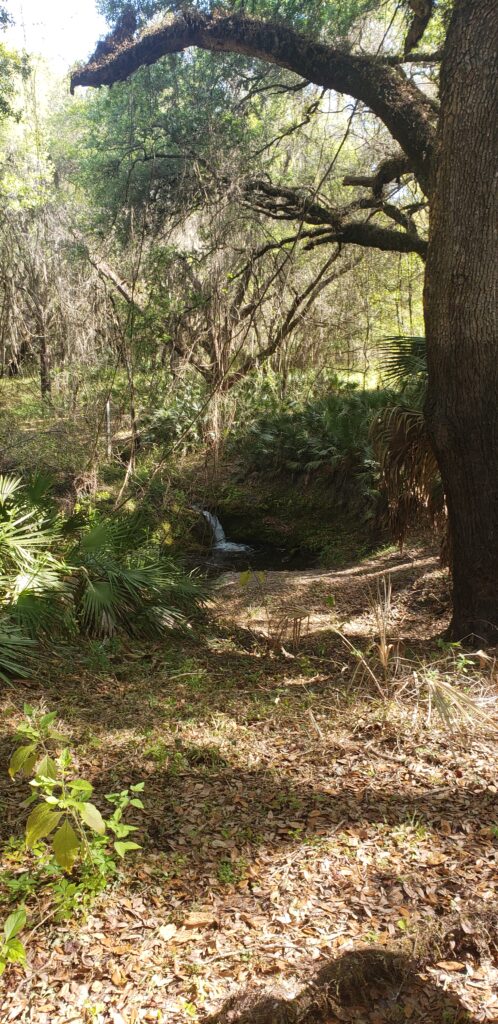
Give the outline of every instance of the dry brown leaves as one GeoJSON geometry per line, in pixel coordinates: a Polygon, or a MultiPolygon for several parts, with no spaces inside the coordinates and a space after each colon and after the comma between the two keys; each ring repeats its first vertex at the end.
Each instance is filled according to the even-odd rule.
{"type": "MultiPolygon", "coordinates": [[[[309,580],[305,574],[279,574],[278,587],[293,602],[312,592],[311,637],[290,661],[253,643],[248,633],[226,630],[188,647],[178,642],[167,652],[156,646],[126,653],[110,673],[66,672],[62,688],[59,669],[26,689],[31,701],[43,695],[81,743],[77,750],[82,773],[92,778],[100,794],[145,778],[144,853],[127,867],[119,885],[100,898],[86,918],[57,926],[48,920],[28,936],[29,970],[10,970],[1,983],[1,1024],[136,1024],[143,1021],[239,1021],[267,1024],[270,1001],[272,1021],[311,1021],[353,1021],[357,1024],[456,1024],[498,1021],[496,749],[490,736],[462,732],[452,736],[434,724],[427,730],[409,706],[384,705],[364,686],[359,694],[347,685],[352,669],[335,639],[323,632],[333,591],[335,610],[354,637],[373,629],[364,600],[371,575],[385,570],[385,555],[361,571],[309,580]],[[358,968],[354,956],[391,956],[394,950],[405,967],[347,984],[337,965],[358,968]],[[234,991],[244,993],[221,1009],[234,991]]],[[[403,643],[415,643],[434,626],[434,606],[425,622],[419,605],[423,574],[435,565],[427,558],[403,563],[394,592],[394,613],[402,625],[403,643]]],[[[235,617],[237,629],[247,626],[247,604],[231,580],[222,594],[223,619],[235,617]]],[[[4,784],[4,839],[19,826],[18,797],[4,784]]],[[[23,702],[9,694],[5,702],[5,751],[23,702]]],[[[44,915],[33,899],[29,903],[33,925],[44,915]]]]}

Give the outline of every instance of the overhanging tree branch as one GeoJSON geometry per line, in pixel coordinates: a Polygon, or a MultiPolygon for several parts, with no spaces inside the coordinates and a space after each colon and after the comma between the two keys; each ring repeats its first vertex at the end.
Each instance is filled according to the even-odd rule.
{"type": "Polygon", "coordinates": [[[408,232],[398,231],[394,229],[381,227],[370,222],[351,222],[329,232],[323,231],[320,236],[310,240],[305,246],[304,250],[310,250],[322,245],[338,242],[342,244],[352,244],[367,248],[373,248],[389,252],[408,253],[413,252],[417,254],[424,260],[426,259],[428,243],[417,235],[408,232]]]}
{"type": "Polygon", "coordinates": [[[236,15],[219,17],[186,12],[169,24],[163,24],[147,32],[137,41],[126,42],[113,53],[74,71],[71,78],[71,91],[78,85],[95,87],[125,80],[141,66],[153,64],[164,55],[182,51],[193,46],[217,52],[234,52],[280,66],[319,86],[352,96],[368,106],[384,124],[410,160],[421,187],[428,192],[430,180],[430,166],[434,141],[434,113],[426,96],[405,74],[401,67],[388,65],[374,56],[357,55],[321,42],[310,40],[286,25],[253,19],[236,15]]]}
{"type": "Polygon", "coordinates": [[[276,220],[297,220],[303,225],[315,225],[314,230],[303,230],[295,237],[295,241],[306,240],[304,251],[329,243],[353,244],[368,248],[372,248],[401,253],[414,252],[425,260],[427,251],[427,241],[419,236],[411,216],[379,197],[359,199],[346,206],[333,208],[320,202],[304,190],[275,185],[266,179],[252,179],[245,183],[246,202],[255,210],[276,220]],[[373,223],[369,220],[352,220],[351,216],[362,210],[368,210],[370,219],[374,214],[383,213],[405,229],[400,231],[373,223]]]}
{"type": "Polygon", "coordinates": [[[349,186],[360,186],[372,189],[374,196],[380,197],[382,193],[384,186],[393,181],[398,180],[404,175],[408,173],[411,169],[410,161],[401,153],[381,161],[373,175],[366,176],[364,175],[346,176],[343,181],[343,184],[349,186]]]}

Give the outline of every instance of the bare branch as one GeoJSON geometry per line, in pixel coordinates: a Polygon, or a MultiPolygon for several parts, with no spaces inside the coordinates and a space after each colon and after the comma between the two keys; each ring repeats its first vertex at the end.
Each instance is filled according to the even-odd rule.
{"type": "Polygon", "coordinates": [[[293,332],[321,292],[333,282],[348,272],[359,262],[359,258],[341,266],[339,270],[328,275],[329,270],[339,257],[342,251],[339,246],[324,264],[318,274],[303,292],[296,295],[283,321],[266,347],[253,355],[247,357],[239,368],[229,375],[224,382],[224,389],[228,389],[250,372],[262,365],[271,358],[289,335],[293,332]]]}

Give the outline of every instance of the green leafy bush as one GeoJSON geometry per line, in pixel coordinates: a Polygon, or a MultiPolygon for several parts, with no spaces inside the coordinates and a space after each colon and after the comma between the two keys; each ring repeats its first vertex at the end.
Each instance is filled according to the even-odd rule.
{"type": "MultiPolygon", "coordinates": [[[[8,901],[28,900],[43,890],[45,911],[59,921],[67,920],[89,905],[118,872],[117,863],[130,852],[142,849],[133,837],[138,828],[124,819],[129,808],[143,810],[142,794],[145,783],[140,782],[123,791],[107,794],[105,798],[112,808],[108,816],[104,816],[92,800],[93,788],[92,783],[76,774],[71,751],[64,737],[55,728],[56,712],[39,711],[25,704],[25,718],[16,731],[19,744],[10,758],[9,773],[13,780],[18,776],[30,781],[31,794],[21,806],[30,808],[26,823],[24,850],[14,839],[7,844],[6,860],[14,860],[16,871],[2,871],[2,887],[8,901]],[[19,871],[25,862],[29,870],[19,871]]],[[[8,964],[25,964],[25,948],[17,936],[26,923],[26,911],[22,904],[5,922],[3,944],[0,939],[0,975],[8,964]]]]}
{"type": "Polygon", "coordinates": [[[26,913],[25,908],[21,906],[8,916],[3,926],[3,942],[0,938],[0,976],[2,975],[9,964],[19,964],[24,965],[26,961],[26,953],[24,945],[18,936],[25,926],[26,922],[26,913]]]}
{"type": "Polygon", "coordinates": [[[78,631],[94,637],[110,637],[120,630],[134,636],[156,635],[183,624],[202,602],[203,590],[199,579],[185,571],[150,542],[146,521],[139,514],[124,514],[106,517],[84,508],[68,519],[61,516],[39,479],[29,488],[18,478],[0,475],[0,679],[24,675],[29,670],[30,656],[37,641],[53,642],[55,637],[75,635],[78,631]]]}
{"type": "Polygon", "coordinates": [[[144,413],[141,419],[141,437],[143,441],[158,445],[164,450],[174,449],[177,454],[184,454],[197,448],[202,444],[208,400],[208,392],[206,384],[199,375],[187,371],[165,382],[165,392],[168,396],[168,401],[149,413],[144,413]]]}
{"type": "Polygon", "coordinates": [[[30,706],[25,705],[25,722],[20,725],[17,735],[23,742],[13,753],[8,767],[11,778],[19,774],[25,777],[31,775],[30,784],[32,792],[25,805],[33,807],[26,822],[26,847],[31,850],[41,841],[50,840],[51,852],[57,864],[65,871],[71,873],[76,863],[96,866],[96,854],[104,852],[104,858],[109,858],[109,831],[113,836],[112,847],[120,858],[129,851],[141,848],[127,837],[138,829],[123,822],[123,813],[129,805],[143,810],[143,803],[137,794],[143,791],[144,784],[140,783],[120,793],[109,794],[106,798],[114,807],[113,814],[105,820],[91,799],[93,788],[91,782],[74,775],[71,752],[65,745],[55,757],[50,750],[63,739],[53,727],[57,712],[51,712],[40,715],[30,706]]]}
{"type": "Polygon", "coordinates": [[[334,392],[296,408],[284,408],[255,420],[248,431],[240,440],[241,448],[251,468],[256,470],[287,471],[294,473],[325,473],[333,482],[336,495],[346,503],[359,495],[368,501],[375,498],[378,469],[370,437],[370,426],[373,419],[394,397],[389,391],[358,391],[351,387],[343,387],[334,392]]]}

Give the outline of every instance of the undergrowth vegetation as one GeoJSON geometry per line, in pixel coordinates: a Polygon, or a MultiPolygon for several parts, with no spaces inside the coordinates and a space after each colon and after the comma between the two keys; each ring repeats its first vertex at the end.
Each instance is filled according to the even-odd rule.
{"type": "MultiPolygon", "coordinates": [[[[474,8],[491,9],[491,0],[160,0],[71,0],[50,24],[36,15],[36,47],[63,50],[68,63],[84,56],[78,32],[90,10],[109,23],[91,58],[60,78],[43,56],[26,59],[2,44],[11,21],[0,0],[0,970],[0,1022],[26,1024],[276,1024],[359,1024],[453,1024],[495,1020],[498,1003],[495,741],[497,718],[496,598],[493,363],[485,325],[488,241],[461,246],[492,192],[484,187],[451,227],[458,190],[442,195],[446,174],[466,158],[454,124],[479,125],[483,152],[489,148],[478,84],[488,65],[474,8]],[[461,20],[477,26],[467,54],[471,89],[460,89],[461,20]],[[449,273],[464,251],[472,274],[449,273]],[[457,74],[452,106],[450,47],[457,74]],[[468,309],[483,329],[469,332],[468,309]],[[438,100],[442,60],[447,83],[438,100]]],[[[22,29],[28,49],[33,12],[25,9],[22,29]]]]}
{"type": "Polygon", "coordinates": [[[165,630],[185,625],[189,615],[197,610],[202,600],[202,587],[196,577],[183,570],[150,539],[147,525],[139,513],[103,517],[88,504],[74,510],[71,515],[64,516],[50,495],[50,482],[38,476],[25,486],[19,477],[3,476],[0,480],[0,564],[1,608],[0,631],[0,671],[5,681],[9,675],[26,675],[31,654],[36,643],[52,644],[84,634],[99,637],[110,637],[120,630],[134,636],[160,635],[165,630]]]}
{"type": "Polygon", "coordinates": [[[393,394],[387,391],[359,391],[353,387],[344,386],[334,393],[303,403],[296,408],[290,401],[269,415],[264,413],[255,418],[246,435],[240,438],[242,458],[246,458],[250,469],[311,475],[320,473],[328,478],[337,500],[344,505],[358,500],[366,511],[371,510],[378,498],[379,468],[376,460],[371,437],[371,426],[380,411],[393,402],[393,394]]]}

